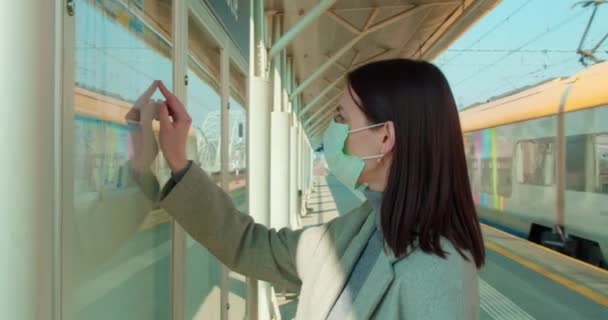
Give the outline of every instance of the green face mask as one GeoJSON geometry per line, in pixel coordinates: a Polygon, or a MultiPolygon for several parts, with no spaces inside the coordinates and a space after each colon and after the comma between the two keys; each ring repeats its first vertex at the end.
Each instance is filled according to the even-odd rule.
{"type": "Polygon", "coordinates": [[[351,189],[357,191],[361,191],[366,188],[366,184],[358,184],[357,182],[365,165],[364,160],[383,158],[382,154],[365,157],[359,157],[345,153],[345,143],[349,134],[377,127],[383,126],[384,123],[373,125],[352,130],[345,124],[337,123],[333,120],[325,131],[323,140],[325,159],[328,165],[329,169],[336,178],[346,186],[351,189]]]}

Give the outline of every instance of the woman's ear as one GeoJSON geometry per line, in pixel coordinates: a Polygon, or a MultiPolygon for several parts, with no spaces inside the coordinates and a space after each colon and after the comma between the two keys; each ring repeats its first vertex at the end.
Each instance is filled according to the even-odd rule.
{"type": "Polygon", "coordinates": [[[394,123],[395,122],[389,121],[385,123],[385,124],[382,131],[383,136],[381,153],[384,154],[390,153],[393,151],[396,141],[396,137],[395,132],[394,123]]]}

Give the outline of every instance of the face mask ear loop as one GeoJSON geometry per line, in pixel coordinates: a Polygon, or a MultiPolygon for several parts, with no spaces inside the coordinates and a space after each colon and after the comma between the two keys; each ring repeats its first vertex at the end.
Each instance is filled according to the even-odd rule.
{"type": "Polygon", "coordinates": [[[351,130],[348,132],[349,134],[359,132],[368,129],[379,127],[384,125],[386,123],[381,123],[373,125],[364,127],[351,130]]]}
{"type": "Polygon", "coordinates": [[[361,157],[362,160],[377,159],[378,159],[378,163],[384,156],[384,154],[380,154],[378,155],[365,157],[361,157]]]}

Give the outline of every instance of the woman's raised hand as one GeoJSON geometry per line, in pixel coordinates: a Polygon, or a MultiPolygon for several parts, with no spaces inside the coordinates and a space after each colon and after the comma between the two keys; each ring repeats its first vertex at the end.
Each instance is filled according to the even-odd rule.
{"type": "Polygon", "coordinates": [[[152,127],[153,120],[157,115],[158,105],[159,103],[152,100],[151,96],[158,87],[158,82],[154,81],[136,101],[125,116],[129,129],[129,133],[133,149],[130,158],[133,169],[140,174],[147,170],[158,154],[158,148],[152,127]]]}
{"type": "Polygon", "coordinates": [[[131,108],[125,116],[128,123],[137,123],[148,126],[153,126],[151,121],[155,116],[155,110],[150,110],[149,106],[155,102],[151,100],[151,97],[155,91],[158,87],[158,81],[153,81],[147,89],[140,95],[131,108]],[[142,117],[142,113],[146,113],[143,118],[142,117]],[[147,117],[146,115],[151,115],[147,117]]]}
{"type": "Polygon", "coordinates": [[[158,81],[158,87],[164,96],[166,101],[158,103],[158,116],[160,123],[160,129],[159,140],[161,149],[166,160],[169,166],[174,173],[186,167],[188,163],[186,152],[186,145],[192,120],[181,101],[166,88],[162,81],[158,81]]]}

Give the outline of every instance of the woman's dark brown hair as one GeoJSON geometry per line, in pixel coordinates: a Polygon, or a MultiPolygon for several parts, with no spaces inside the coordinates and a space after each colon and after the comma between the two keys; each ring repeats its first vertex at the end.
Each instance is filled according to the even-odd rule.
{"type": "Polygon", "coordinates": [[[445,253],[440,244],[440,237],[447,238],[464,258],[468,260],[465,251],[469,253],[478,268],[484,264],[485,254],[482,235],[471,192],[465,158],[463,139],[457,108],[450,87],[443,73],[431,63],[406,59],[383,60],[365,65],[348,74],[348,83],[359,98],[358,105],[372,124],[393,121],[396,138],[392,162],[382,202],[381,223],[387,243],[397,257],[406,254],[415,246],[426,252],[445,257],[445,253]]]}

